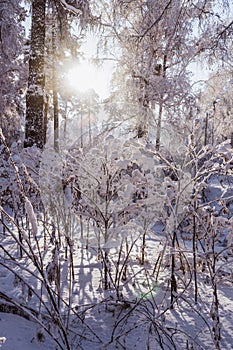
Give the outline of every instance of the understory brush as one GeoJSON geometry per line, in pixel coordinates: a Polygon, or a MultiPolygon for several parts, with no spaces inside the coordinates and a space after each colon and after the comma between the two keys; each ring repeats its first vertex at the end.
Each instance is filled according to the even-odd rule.
{"type": "Polygon", "coordinates": [[[1,205],[0,260],[0,279],[5,282],[0,287],[0,310],[15,312],[39,324],[37,341],[44,341],[47,333],[59,349],[157,349],[202,349],[207,348],[226,349],[228,345],[222,336],[225,319],[222,313],[225,305],[221,304],[222,284],[232,286],[232,238],[231,187],[224,184],[215,190],[216,179],[231,178],[232,174],[231,160],[233,155],[230,146],[226,143],[214,148],[207,147],[197,150],[192,144],[182,151],[183,157],[173,159],[164,152],[155,150],[152,146],[148,147],[134,140],[123,142],[111,136],[84,150],[74,146],[59,153],[47,147],[40,157],[37,179],[33,179],[27,166],[20,161],[4,143],[4,167],[8,169],[10,178],[4,177],[5,187],[8,180],[15,178],[14,189],[20,199],[20,212],[6,200],[12,197],[5,190],[1,205]],[[31,195],[26,185],[29,181],[38,190],[31,195]]]}

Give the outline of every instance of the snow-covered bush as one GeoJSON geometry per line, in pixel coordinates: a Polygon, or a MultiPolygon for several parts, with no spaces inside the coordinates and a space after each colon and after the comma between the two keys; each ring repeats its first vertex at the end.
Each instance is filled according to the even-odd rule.
{"type": "MultiPolygon", "coordinates": [[[[12,302],[25,312],[25,306],[32,308],[26,313],[38,322],[43,329],[59,342],[60,348],[65,349],[69,347],[75,337],[82,342],[71,326],[76,322],[87,330],[89,326],[84,320],[90,310],[80,311],[82,307],[77,302],[77,294],[86,294],[87,282],[80,279],[81,270],[85,267],[83,261],[77,263],[80,252],[82,257],[86,254],[90,261],[90,270],[95,266],[95,273],[91,272],[88,278],[90,290],[108,298],[106,310],[115,314],[122,308],[127,307],[127,317],[122,313],[122,320],[129,320],[134,311],[144,310],[146,324],[160,327],[159,335],[176,344],[169,330],[165,329],[163,318],[178,302],[179,306],[194,293],[194,303],[201,303],[201,291],[203,280],[208,282],[212,292],[212,304],[208,305],[211,318],[210,332],[217,349],[221,335],[218,288],[219,280],[224,275],[232,262],[232,223],[230,189],[232,151],[228,144],[212,148],[205,147],[199,150],[189,145],[173,159],[162,151],[156,151],[153,146],[131,139],[124,141],[110,136],[105,138],[96,138],[93,146],[81,148],[75,144],[67,150],[64,149],[59,153],[48,147],[44,149],[41,160],[39,173],[40,194],[47,217],[46,225],[40,226],[36,220],[35,211],[37,198],[24,193],[27,184],[20,172],[22,165],[12,149],[9,163],[18,182],[14,184],[20,194],[23,190],[22,201],[27,212],[29,227],[33,234],[30,238],[27,229],[21,227],[2,209],[2,215],[10,222],[8,234],[1,238],[0,266],[15,276],[13,281],[12,302]],[[159,292],[166,311],[161,311],[156,297],[159,292]],[[216,186],[224,176],[230,180],[226,189],[226,181],[216,190],[216,186]],[[13,248],[9,251],[5,248],[9,242],[13,248]],[[155,243],[152,257],[150,243],[155,243]],[[171,292],[171,301],[167,301],[169,288],[171,292]],[[74,337],[71,341],[68,334],[72,330],[74,337]],[[138,281],[139,277],[143,280],[140,290],[138,281]],[[167,282],[166,292],[160,287],[167,282]],[[103,293],[103,289],[110,289],[114,292],[103,293]],[[146,254],[150,250],[148,263],[146,254]],[[20,233],[21,241],[15,231],[20,233]],[[152,299],[147,303],[149,294],[152,299]],[[128,306],[135,302],[134,307],[128,306]],[[20,259],[18,253],[21,249],[20,259]]],[[[24,150],[24,156],[28,165],[26,174],[34,168],[34,160],[28,150],[24,150]]],[[[111,337],[113,342],[118,337],[117,332],[123,323],[115,321],[111,337]]],[[[97,339],[96,334],[89,329],[90,339],[97,339]]],[[[95,299],[92,310],[102,306],[95,299]]],[[[145,323],[141,317],[140,326],[145,323]]]]}
{"type": "Polygon", "coordinates": [[[32,201],[34,209],[38,212],[42,211],[40,196],[39,181],[39,171],[41,152],[37,147],[34,147],[23,149],[21,143],[13,143],[10,149],[8,147],[2,132],[0,136],[2,142],[0,148],[0,165],[1,187],[1,201],[2,206],[11,212],[16,218],[20,218],[25,214],[24,207],[24,196],[27,196],[32,201]]]}
{"type": "MultiPolygon", "coordinates": [[[[116,265],[116,261],[121,262],[125,267],[129,258],[129,252],[136,241],[142,239],[152,224],[160,208],[160,189],[161,181],[159,175],[160,171],[154,159],[153,153],[145,149],[143,145],[134,140],[123,141],[110,136],[88,149],[82,150],[74,145],[63,155],[59,155],[49,149],[44,152],[45,162],[45,171],[41,177],[42,181],[44,200],[50,207],[51,214],[58,210],[61,214],[62,206],[67,213],[74,214],[82,220],[82,231],[84,224],[88,225],[86,244],[96,249],[103,263],[104,279],[104,288],[108,289],[110,285],[115,287],[118,291],[120,281],[125,270],[116,265]],[[123,242],[127,242],[128,251],[123,251],[123,242]],[[48,171],[49,166],[52,171],[48,171]]],[[[145,254],[145,239],[141,248],[143,261],[145,254]]],[[[81,232],[81,238],[84,242],[83,232],[81,232]]]]}
{"type": "Polygon", "coordinates": [[[219,278],[227,275],[227,270],[232,262],[232,238],[233,234],[232,225],[232,168],[233,150],[229,141],[215,147],[204,147],[199,149],[191,144],[187,146],[182,162],[172,162],[159,151],[157,155],[166,167],[166,176],[163,180],[162,185],[166,194],[165,204],[161,211],[161,220],[163,224],[163,231],[167,237],[166,244],[168,251],[167,256],[169,257],[171,294],[171,306],[185,292],[189,285],[193,286],[195,303],[201,298],[199,290],[200,280],[200,274],[205,275],[212,288],[213,301],[210,312],[212,320],[212,326],[213,336],[216,348],[219,348],[221,334],[218,289],[219,278]]]}

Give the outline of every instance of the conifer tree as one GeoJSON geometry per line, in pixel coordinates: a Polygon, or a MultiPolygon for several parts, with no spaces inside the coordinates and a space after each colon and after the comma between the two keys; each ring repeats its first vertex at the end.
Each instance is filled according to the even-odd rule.
{"type": "Polygon", "coordinates": [[[35,144],[37,147],[42,148],[46,140],[47,122],[47,110],[48,110],[46,94],[46,85],[48,81],[46,77],[46,69],[53,61],[53,85],[52,89],[53,93],[53,110],[55,137],[55,148],[58,149],[58,86],[56,86],[57,77],[55,77],[56,71],[55,67],[56,61],[56,51],[61,48],[61,41],[70,43],[71,31],[67,30],[73,18],[77,18],[81,27],[84,28],[87,22],[91,20],[91,15],[88,1],[82,2],[78,2],[58,0],[32,0],[32,13],[31,36],[29,66],[28,87],[26,97],[25,139],[24,143],[25,147],[30,147],[35,144]],[[53,43],[49,50],[45,50],[49,40],[53,43]],[[49,28],[50,24],[52,27],[51,31],[49,28]],[[50,35],[52,39],[48,39],[50,35]]]}
{"type": "Polygon", "coordinates": [[[44,74],[45,36],[45,18],[46,0],[33,0],[32,5],[32,14],[31,37],[31,43],[29,63],[29,67],[28,88],[26,98],[26,109],[25,132],[25,147],[29,147],[34,144],[43,149],[44,137],[44,127],[45,129],[44,120],[44,94],[45,78],[44,74]]]}
{"type": "Polygon", "coordinates": [[[19,138],[21,127],[21,118],[23,113],[22,96],[22,88],[24,87],[25,81],[24,77],[25,73],[24,65],[22,63],[22,54],[24,34],[24,29],[22,23],[25,17],[25,12],[20,3],[22,2],[18,0],[12,0],[6,1],[0,0],[0,125],[6,138],[8,144],[10,145],[14,140],[19,138]]]}

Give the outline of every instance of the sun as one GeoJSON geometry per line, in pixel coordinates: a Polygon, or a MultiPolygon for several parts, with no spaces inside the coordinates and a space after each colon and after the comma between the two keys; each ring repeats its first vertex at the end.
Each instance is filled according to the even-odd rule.
{"type": "Polygon", "coordinates": [[[97,94],[101,96],[101,95],[106,94],[107,84],[106,86],[107,81],[104,70],[98,69],[92,64],[87,61],[83,61],[78,64],[72,66],[68,71],[66,78],[66,85],[75,92],[80,92],[84,93],[91,89],[95,90],[97,94]]]}

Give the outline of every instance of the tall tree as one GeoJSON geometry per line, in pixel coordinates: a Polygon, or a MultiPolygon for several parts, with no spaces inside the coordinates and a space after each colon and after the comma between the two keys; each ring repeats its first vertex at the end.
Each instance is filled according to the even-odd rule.
{"type": "Polygon", "coordinates": [[[210,75],[209,79],[205,82],[200,92],[200,109],[201,115],[204,123],[205,128],[204,137],[204,144],[210,144],[215,145],[227,139],[230,139],[233,131],[232,126],[233,98],[232,100],[233,72],[232,68],[226,67],[222,67],[216,72],[210,75]]]}
{"type": "Polygon", "coordinates": [[[20,5],[21,1],[17,0],[12,0],[6,1],[0,0],[0,125],[7,140],[8,144],[19,138],[21,130],[21,121],[23,113],[22,94],[26,79],[25,78],[26,74],[22,60],[24,33],[24,29],[22,23],[26,14],[22,6],[20,5]]]}
{"type": "Polygon", "coordinates": [[[43,149],[44,137],[44,130],[45,126],[44,119],[44,113],[45,99],[44,95],[45,79],[44,67],[45,57],[45,18],[46,0],[32,0],[32,14],[31,37],[31,43],[29,63],[29,67],[28,88],[26,96],[26,109],[25,132],[25,147],[29,147],[34,144],[43,149]]]}
{"type": "Polygon", "coordinates": [[[53,120],[53,142],[54,148],[57,152],[59,149],[59,134],[61,114],[60,111],[61,110],[60,106],[62,103],[62,80],[64,80],[64,71],[60,67],[65,67],[68,61],[76,60],[78,55],[77,50],[80,45],[78,28],[77,27],[74,35],[72,31],[72,25],[80,24],[82,16],[81,9],[79,16],[78,8],[60,1],[50,0],[48,3],[46,18],[46,54],[47,52],[45,63],[45,86],[46,96],[50,96],[52,104],[48,118],[53,120]]]}
{"type": "Polygon", "coordinates": [[[70,43],[71,31],[72,33],[71,24],[72,19],[78,19],[79,24],[83,29],[89,21],[93,20],[90,12],[89,1],[41,0],[32,0],[31,46],[30,53],[28,87],[26,98],[25,142],[25,147],[29,147],[34,144],[42,149],[46,140],[47,120],[47,115],[48,107],[47,103],[46,84],[53,82],[51,90],[53,91],[53,112],[55,137],[54,142],[55,148],[58,149],[58,115],[59,109],[58,103],[59,95],[58,97],[57,74],[56,67],[58,50],[61,50],[60,57],[64,51],[64,46],[62,46],[65,42],[70,43]],[[50,78],[45,77],[47,67],[53,72],[50,78]]]}
{"type": "Polygon", "coordinates": [[[115,92],[116,97],[119,90],[124,91],[126,106],[130,100],[134,111],[137,104],[139,110],[135,114],[137,136],[142,137],[152,130],[151,125],[155,126],[156,130],[152,135],[159,150],[161,142],[161,131],[166,121],[178,120],[184,116],[182,106],[187,105],[186,112],[190,114],[196,100],[192,98],[190,79],[190,63],[203,52],[209,53],[210,45],[216,44],[213,39],[215,33],[221,33],[221,39],[224,33],[228,33],[231,23],[224,25],[223,19],[216,10],[216,5],[223,8],[226,2],[189,1],[171,0],[162,1],[144,0],[129,1],[121,0],[112,2],[112,6],[106,6],[106,15],[102,16],[107,33],[106,37],[108,41],[111,34],[120,47],[121,56],[118,70],[118,74],[124,74],[125,79],[121,79],[121,84],[115,92]]]}

